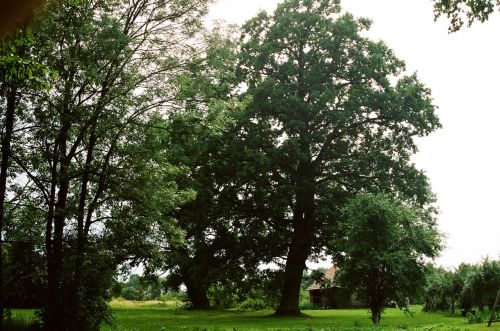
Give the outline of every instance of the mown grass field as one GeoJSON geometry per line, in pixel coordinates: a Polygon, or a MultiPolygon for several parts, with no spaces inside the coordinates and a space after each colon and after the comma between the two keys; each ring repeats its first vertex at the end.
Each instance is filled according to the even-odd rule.
{"type": "MultiPolygon", "coordinates": [[[[103,326],[101,331],[168,331],[172,330],[199,331],[258,331],[262,330],[271,331],[318,331],[322,331],[399,330],[430,331],[500,331],[500,323],[495,323],[489,329],[485,323],[477,324],[468,324],[465,319],[457,315],[430,313],[424,313],[418,305],[411,308],[416,314],[412,317],[404,315],[402,311],[392,308],[386,310],[382,317],[381,326],[373,327],[366,309],[332,310],[308,310],[302,311],[308,316],[293,318],[278,318],[271,316],[272,311],[247,312],[241,312],[229,310],[217,311],[192,311],[179,309],[174,303],[148,302],[144,303],[138,303],[123,301],[113,301],[112,305],[116,320],[114,326],[103,326]]],[[[31,315],[34,311],[16,311],[12,314],[27,316],[31,315]]]]}

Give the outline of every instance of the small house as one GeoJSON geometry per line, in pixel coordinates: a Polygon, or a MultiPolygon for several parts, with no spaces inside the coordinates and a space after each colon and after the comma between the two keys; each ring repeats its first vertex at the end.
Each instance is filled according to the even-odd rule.
{"type": "Polygon", "coordinates": [[[315,306],[330,308],[346,308],[359,307],[361,304],[356,299],[356,295],[348,290],[339,286],[335,282],[335,276],[339,269],[334,266],[333,267],[325,271],[324,280],[325,278],[325,284],[312,283],[306,290],[309,292],[310,303],[315,306]]]}

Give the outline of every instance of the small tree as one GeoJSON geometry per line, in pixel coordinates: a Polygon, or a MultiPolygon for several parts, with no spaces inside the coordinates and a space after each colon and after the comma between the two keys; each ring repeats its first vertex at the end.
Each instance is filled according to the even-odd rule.
{"type": "Polygon", "coordinates": [[[463,286],[462,296],[465,300],[464,310],[469,310],[473,306],[477,306],[480,311],[483,311],[486,305],[490,310],[492,308],[496,297],[496,292],[500,285],[500,261],[487,259],[485,260],[470,272],[464,282],[464,288],[463,286]]]}
{"type": "Polygon", "coordinates": [[[386,195],[360,193],[342,210],[346,220],[345,235],[343,242],[344,260],[341,265],[341,271],[339,277],[341,284],[349,289],[358,291],[361,296],[365,297],[370,308],[373,323],[378,324],[385,305],[388,300],[402,295],[413,295],[425,278],[425,264],[424,257],[435,257],[440,248],[440,236],[435,228],[435,224],[427,211],[423,208],[411,207],[386,195]]]}

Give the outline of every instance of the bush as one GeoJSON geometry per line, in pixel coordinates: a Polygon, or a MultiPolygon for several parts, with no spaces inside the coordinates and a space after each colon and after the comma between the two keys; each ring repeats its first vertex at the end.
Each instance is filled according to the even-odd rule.
{"type": "Polygon", "coordinates": [[[272,307],[270,307],[261,299],[257,299],[249,298],[237,305],[237,309],[241,310],[250,311],[255,311],[272,309],[272,307]]]}
{"type": "Polygon", "coordinates": [[[135,301],[138,299],[137,296],[137,291],[135,288],[131,287],[125,287],[122,291],[122,297],[127,300],[135,301]]]}
{"type": "Polygon", "coordinates": [[[37,251],[37,247],[30,243],[20,242],[16,242],[5,246],[5,258],[4,271],[5,283],[4,288],[6,289],[5,298],[8,307],[15,308],[41,308],[45,302],[46,294],[46,273],[44,269],[44,258],[42,254],[37,251]]]}
{"type": "Polygon", "coordinates": [[[165,293],[160,297],[160,301],[164,301],[162,302],[169,301],[185,301],[187,298],[186,293],[174,291],[168,291],[165,293]]]}
{"type": "Polygon", "coordinates": [[[236,290],[233,286],[225,286],[220,284],[216,284],[209,288],[207,295],[208,295],[211,305],[216,308],[223,308],[221,309],[231,308],[235,307],[238,301],[238,296],[235,294],[236,290]]]}
{"type": "Polygon", "coordinates": [[[473,311],[475,312],[467,312],[466,317],[466,319],[469,324],[473,324],[482,323],[488,320],[488,314],[484,312],[478,311],[479,312],[473,311]]]}

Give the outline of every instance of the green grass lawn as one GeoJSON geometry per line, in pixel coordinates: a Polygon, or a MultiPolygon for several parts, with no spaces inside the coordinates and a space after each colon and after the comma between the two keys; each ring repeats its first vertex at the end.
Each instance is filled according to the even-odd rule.
{"type": "Polygon", "coordinates": [[[456,315],[429,313],[422,312],[420,307],[416,306],[411,308],[415,313],[414,317],[405,316],[402,311],[395,309],[387,309],[383,315],[380,327],[373,328],[367,309],[331,310],[308,310],[302,311],[308,316],[295,318],[278,318],[271,316],[272,311],[252,312],[240,312],[228,310],[222,311],[190,311],[175,309],[170,305],[156,303],[135,304],[120,302],[113,302],[113,308],[116,318],[116,324],[113,328],[103,327],[102,331],[114,330],[119,331],[187,330],[229,330],[233,331],[238,330],[302,330],[366,330],[370,329],[383,330],[469,330],[500,331],[500,323],[495,324],[490,328],[486,328],[486,323],[478,324],[468,324],[464,318],[456,315]]]}
{"type": "MultiPolygon", "coordinates": [[[[305,331],[336,330],[341,331],[378,330],[394,330],[437,331],[441,330],[454,331],[500,331],[500,323],[496,323],[489,329],[485,323],[477,324],[468,324],[465,319],[456,315],[429,313],[422,312],[420,307],[416,306],[411,308],[415,313],[414,317],[405,316],[402,311],[395,309],[387,309],[383,315],[380,327],[373,327],[366,309],[332,310],[308,310],[302,311],[308,316],[293,318],[278,318],[271,316],[272,311],[252,312],[240,312],[228,310],[218,311],[190,311],[178,309],[175,305],[156,302],[136,303],[121,301],[113,301],[112,305],[116,320],[114,327],[103,326],[101,331],[165,331],[169,330],[204,331],[250,331],[265,330],[269,331],[288,330],[305,331]]],[[[13,315],[30,315],[34,311],[14,311],[13,315]]]]}

